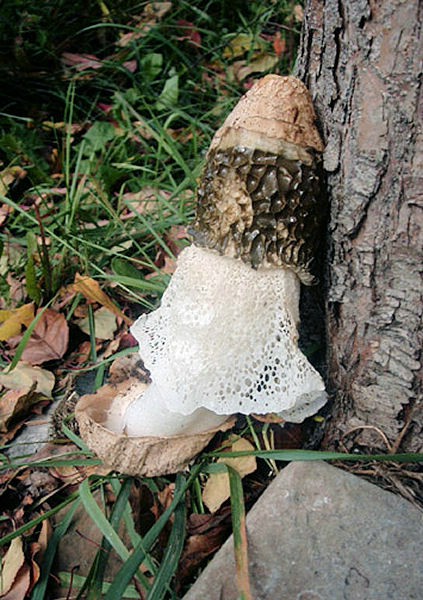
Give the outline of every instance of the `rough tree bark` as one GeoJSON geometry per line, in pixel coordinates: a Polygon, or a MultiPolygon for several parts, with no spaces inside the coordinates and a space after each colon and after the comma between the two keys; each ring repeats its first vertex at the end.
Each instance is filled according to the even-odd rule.
{"type": "Polygon", "coordinates": [[[308,0],[297,71],[312,93],[327,147],[324,158],[330,209],[326,288],[327,312],[328,380],[334,395],[333,417],[326,438],[331,447],[342,437],[348,448],[355,441],[374,447],[384,447],[383,437],[367,425],[381,430],[395,449],[421,451],[423,422],[422,407],[421,348],[422,294],[421,273],[423,261],[422,208],[423,135],[420,122],[422,103],[421,61],[422,54],[420,0],[308,0]]]}

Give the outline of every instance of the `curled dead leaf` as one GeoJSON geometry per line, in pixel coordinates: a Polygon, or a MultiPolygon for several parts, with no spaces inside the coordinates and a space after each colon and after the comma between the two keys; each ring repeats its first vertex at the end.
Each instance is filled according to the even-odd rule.
{"type": "Polygon", "coordinates": [[[10,186],[17,180],[25,178],[27,174],[27,172],[19,166],[10,166],[0,172],[0,195],[6,196],[10,186]]]}
{"type": "MultiPolygon", "coordinates": [[[[230,496],[230,486],[228,473],[223,473],[215,473],[211,474],[205,485],[202,496],[204,503],[213,514],[230,496]]],[[[216,462],[230,466],[238,472],[241,478],[255,471],[257,467],[256,456],[243,456],[234,458],[221,458],[216,462]]],[[[242,438],[235,441],[232,445],[231,452],[248,451],[253,451],[255,447],[247,440],[242,438]]]]}
{"type": "Polygon", "coordinates": [[[132,320],[122,313],[122,312],[109,297],[100,287],[99,283],[90,277],[86,276],[81,276],[78,272],[75,276],[75,282],[71,287],[75,293],[81,293],[88,301],[98,303],[105,307],[111,312],[124,320],[127,324],[131,324],[132,320]]]}
{"type": "Polygon", "coordinates": [[[30,567],[26,562],[21,537],[16,537],[11,543],[2,563],[2,570],[0,580],[0,597],[4,600],[22,600],[26,597],[31,585],[31,571],[30,567]]]}
{"type": "Polygon", "coordinates": [[[24,392],[17,390],[9,390],[1,397],[0,416],[0,433],[8,434],[6,437],[2,436],[2,443],[9,439],[13,439],[21,424],[15,426],[18,421],[21,421],[34,410],[36,406],[42,403],[48,403],[48,399],[44,396],[36,393],[31,390],[28,392],[24,392]]]}

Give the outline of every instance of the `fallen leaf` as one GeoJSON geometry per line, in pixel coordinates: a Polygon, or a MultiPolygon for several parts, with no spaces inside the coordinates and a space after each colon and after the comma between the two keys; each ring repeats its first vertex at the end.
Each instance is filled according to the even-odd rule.
{"type": "Polygon", "coordinates": [[[106,293],[101,290],[99,283],[90,277],[86,276],[82,276],[78,273],[75,274],[75,282],[71,287],[75,293],[80,293],[89,301],[98,303],[105,307],[114,314],[124,320],[128,324],[132,324],[132,320],[122,313],[122,312],[107,295],[106,293]]]}
{"type": "Polygon", "coordinates": [[[30,303],[20,307],[21,308],[10,310],[0,310],[0,341],[6,341],[13,337],[18,336],[21,332],[22,326],[28,327],[34,318],[34,304],[30,303]]]}
{"type": "Polygon", "coordinates": [[[9,390],[16,390],[28,392],[32,389],[35,383],[34,392],[38,393],[50,398],[55,384],[55,377],[51,372],[36,366],[32,366],[22,361],[20,361],[14,369],[9,372],[0,373],[0,385],[9,390]]]}
{"type": "Polygon", "coordinates": [[[274,423],[279,424],[284,423],[284,419],[283,419],[275,413],[268,413],[266,414],[252,414],[251,416],[258,421],[264,423],[274,423]]]}
{"type": "Polygon", "coordinates": [[[157,255],[155,262],[156,266],[161,270],[157,271],[153,271],[144,276],[147,281],[155,278],[155,277],[163,275],[163,274],[170,275],[174,273],[176,269],[176,260],[172,259],[164,250],[160,249],[157,255]]]}
{"type": "Polygon", "coordinates": [[[201,35],[198,30],[194,23],[182,19],[177,21],[177,24],[180,28],[181,26],[182,34],[180,37],[176,38],[181,41],[186,41],[197,48],[201,47],[202,41],[201,35]]]}
{"type": "Polygon", "coordinates": [[[69,339],[69,327],[64,315],[51,309],[45,309],[34,329],[30,338],[22,354],[22,360],[34,365],[38,365],[51,360],[57,360],[63,357],[67,350],[69,339]]]}
{"type": "Polygon", "coordinates": [[[6,204],[1,204],[0,207],[0,226],[2,226],[6,221],[9,215],[13,212],[14,208],[6,204]]]}
{"type": "MultiPolygon", "coordinates": [[[[213,514],[230,496],[230,488],[229,477],[227,473],[212,473],[206,483],[202,495],[203,502],[213,514]]],[[[242,478],[248,474],[254,472],[257,467],[256,458],[253,456],[243,456],[234,458],[221,458],[216,462],[225,464],[236,470],[242,478]]],[[[231,452],[246,451],[254,450],[253,445],[247,440],[241,438],[232,443],[231,452]]]]}
{"type": "Polygon", "coordinates": [[[80,72],[89,69],[99,69],[103,67],[103,62],[94,55],[88,54],[79,54],[67,52],[63,52],[62,55],[62,60],[63,64],[67,67],[73,67],[76,71],[80,72]]]}
{"type": "MultiPolygon", "coordinates": [[[[95,338],[103,340],[112,340],[117,327],[116,316],[104,306],[94,312],[95,338]]],[[[85,317],[76,323],[83,332],[89,335],[90,333],[89,318],[85,317]]]]}
{"type": "Polygon", "coordinates": [[[13,182],[18,179],[22,179],[26,177],[27,173],[25,170],[18,166],[12,166],[8,167],[0,172],[0,195],[6,196],[9,189],[13,182]]]}
{"type": "Polygon", "coordinates": [[[234,74],[238,81],[242,81],[254,73],[261,73],[270,70],[277,64],[279,60],[278,56],[263,53],[259,55],[255,59],[248,62],[244,61],[236,61],[232,66],[234,74]]]}
{"type": "Polygon", "coordinates": [[[240,33],[232,39],[229,43],[225,48],[223,52],[223,57],[228,59],[235,58],[242,56],[253,48],[255,48],[255,36],[252,34],[240,33]]]}
{"type": "Polygon", "coordinates": [[[186,580],[191,578],[194,573],[198,571],[205,559],[218,550],[230,533],[231,523],[231,512],[230,507],[225,507],[217,514],[212,515],[200,514],[194,514],[190,515],[187,526],[187,540],[179,564],[177,576],[178,582],[182,583],[186,580]]]}
{"type": "Polygon", "coordinates": [[[133,73],[137,70],[138,66],[138,64],[136,60],[130,60],[123,63],[122,62],[122,66],[131,73],[133,73]]]}
{"type": "Polygon", "coordinates": [[[3,599],[7,593],[8,594],[17,578],[19,572],[25,563],[25,556],[23,550],[22,537],[15,537],[12,541],[2,562],[2,570],[0,580],[0,595],[3,599]]]}
{"type": "MultiPolygon", "coordinates": [[[[171,194],[165,190],[161,190],[150,186],[145,186],[142,190],[135,192],[127,192],[122,195],[122,200],[129,209],[129,211],[121,215],[121,218],[125,220],[133,217],[137,214],[141,215],[152,214],[157,214],[161,211],[163,211],[163,200],[169,201],[171,194]]],[[[164,215],[171,214],[165,210],[164,215]]]]}
{"type": "Polygon", "coordinates": [[[138,22],[136,28],[132,31],[122,35],[117,43],[118,46],[125,47],[140,38],[145,36],[158,21],[162,19],[165,15],[172,7],[172,2],[149,2],[144,8],[142,15],[136,18],[138,22]]]}
{"type": "Polygon", "coordinates": [[[281,32],[277,31],[274,37],[273,42],[273,46],[276,56],[279,58],[283,55],[286,50],[286,39],[281,36],[281,32]]]}
{"type": "MultiPolygon", "coordinates": [[[[9,390],[1,397],[0,410],[0,432],[4,433],[8,432],[11,424],[15,421],[22,419],[30,413],[33,406],[47,400],[47,399],[44,395],[35,393],[32,389],[28,392],[20,390],[9,390]]],[[[13,428],[13,437],[16,432],[13,428]]]]}
{"type": "Polygon", "coordinates": [[[92,349],[91,348],[91,341],[84,341],[67,357],[65,362],[63,363],[63,367],[69,369],[74,369],[88,362],[90,358],[92,349]]]}

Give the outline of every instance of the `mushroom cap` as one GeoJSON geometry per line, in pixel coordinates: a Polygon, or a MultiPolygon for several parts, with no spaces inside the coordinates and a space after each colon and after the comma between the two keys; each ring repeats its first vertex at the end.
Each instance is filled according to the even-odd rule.
{"type": "Polygon", "coordinates": [[[327,203],[321,187],[322,157],[323,144],[315,124],[316,117],[309,92],[298,78],[269,75],[258,81],[239,101],[215,135],[211,143],[198,191],[198,200],[195,223],[191,231],[194,243],[243,260],[254,267],[270,265],[288,267],[295,271],[303,283],[308,285],[316,282],[310,269],[322,239],[322,227],[326,214],[327,203]]]}
{"type": "Polygon", "coordinates": [[[294,145],[304,149],[311,148],[319,152],[323,152],[324,146],[315,124],[316,116],[309,92],[304,84],[297,77],[289,76],[268,75],[258,81],[240,100],[215,135],[210,146],[210,152],[217,147],[221,149],[237,145],[258,148],[264,151],[281,152],[281,146],[294,145]],[[249,135],[254,139],[254,145],[249,144],[249,135]]]}

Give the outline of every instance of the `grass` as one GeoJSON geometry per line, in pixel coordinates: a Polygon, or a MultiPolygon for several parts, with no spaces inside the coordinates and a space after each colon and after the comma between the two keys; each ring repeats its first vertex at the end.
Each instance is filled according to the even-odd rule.
{"type": "MultiPolygon", "coordinates": [[[[45,2],[39,3],[5,0],[0,30],[2,91],[0,121],[0,314],[33,302],[38,311],[31,323],[24,325],[17,345],[9,335],[0,341],[0,366],[14,368],[23,356],[29,340],[49,309],[64,315],[70,331],[70,345],[63,358],[41,365],[56,375],[55,397],[65,396],[78,374],[95,371],[95,389],[102,384],[112,360],[134,351],[128,347],[126,319],[119,318],[110,337],[98,338],[100,306],[116,306],[128,320],[156,306],[165,288],[178,250],[189,242],[185,230],[193,216],[196,182],[206,149],[218,124],[254,79],[268,72],[289,73],[293,65],[300,24],[295,2],[284,0],[269,3],[232,1],[183,2],[150,4],[130,1],[86,3],[45,2]],[[90,279],[90,293],[71,293],[79,274],[90,279]],[[99,282],[105,301],[92,282],[99,282]],[[85,317],[88,329],[81,329],[85,317]]],[[[35,584],[29,595],[34,600],[50,597],[52,586],[76,592],[78,598],[180,598],[188,581],[177,575],[187,536],[187,523],[193,514],[206,516],[200,492],[209,473],[228,468],[214,462],[223,452],[219,447],[198,459],[188,471],[175,477],[142,480],[94,471],[101,464],[65,422],[62,428],[63,453],[33,461],[31,457],[7,458],[7,438],[1,453],[1,493],[8,507],[0,521],[0,545],[5,551],[13,539],[23,539],[27,553],[40,539],[44,524],[66,509],[45,546],[39,574],[27,558],[35,584]],[[100,532],[100,541],[87,576],[72,572],[57,573],[54,561],[61,540],[71,526],[77,510],[82,510],[100,532]],[[135,517],[134,498],[139,488],[153,497],[154,523],[146,529],[135,517]],[[51,491],[29,492],[25,484],[41,473],[57,482],[51,491]],[[111,562],[121,565],[114,577],[106,578],[111,562]],[[167,494],[171,500],[160,505],[160,498],[167,494]]],[[[249,423],[239,434],[252,438],[261,467],[260,489],[283,460],[392,460],[396,457],[365,457],[272,449],[267,426],[249,423]]],[[[230,469],[232,519],[237,551],[238,576],[242,598],[250,598],[245,530],[245,500],[239,475],[230,469]]],[[[401,454],[395,459],[410,462],[419,458],[401,454]]]]}

